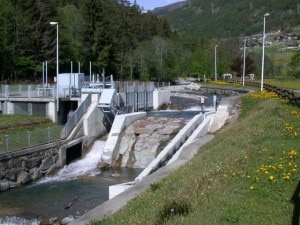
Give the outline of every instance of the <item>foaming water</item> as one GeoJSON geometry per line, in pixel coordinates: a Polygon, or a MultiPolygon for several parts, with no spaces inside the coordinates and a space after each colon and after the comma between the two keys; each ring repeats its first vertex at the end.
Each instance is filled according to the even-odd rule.
{"type": "Polygon", "coordinates": [[[163,111],[152,111],[147,113],[147,116],[150,117],[162,117],[173,118],[177,118],[188,119],[188,120],[192,118],[197,114],[199,114],[199,112],[195,111],[174,111],[167,110],[163,111]]]}
{"type": "Polygon", "coordinates": [[[63,181],[76,179],[77,177],[84,176],[92,176],[96,175],[100,173],[99,169],[97,167],[99,164],[104,147],[105,143],[106,142],[102,140],[98,140],[94,142],[93,146],[89,152],[81,159],[70,164],[65,166],[55,175],[51,177],[47,177],[43,179],[39,182],[37,183],[41,183],[57,181],[63,181]]]}
{"type": "Polygon", "coordinates": [[[198,111],[198,112],[202,111],[202,108],[199,106],[195,106],[191,107],[183,111],[198,111]]]}
{"type": "Polygon", "coordinates": [[[36,219],[28,220],[18,217],[11,217],[7,216],[3,218],[0,218],[0,224],[3,225],[39,225],[41,222],[40,221],[36,219]]]}

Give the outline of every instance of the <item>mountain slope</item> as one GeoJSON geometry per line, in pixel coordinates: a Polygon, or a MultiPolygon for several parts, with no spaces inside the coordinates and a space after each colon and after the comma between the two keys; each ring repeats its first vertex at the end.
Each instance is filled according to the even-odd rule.
{"type": "Polygon", "coordinates": [[[300,22],[300,3],[296,0],[287,0],[283,1],[273,0],[253,0],[249,2],[248,0],[216,0],[212,2],[211,0],[187,0],[183,5],[173,10],[168,10],[168,7],[160,11],[156,10],[152,12],[157,15],[166,17],[170,22],[175,30],[181,33],[189,32],[197,35],[220,38],[227,37],[235,37],[241,35],[247,35],[262,32],[263,26],[263,15],[267,12],[271,14],[266,19],[266,30],[287,30],[299,24],[300,22]]]}
{"type": "Polygon", "coordinates": [[[188,4],[188,1],[183,1],[185,0],[178,2],[161,7],[158,7],[153,10],[152,11],[153,14],[158,16],[162,16],[172,12],[173,11],[177,9],[179,9],[183,7],[187,2],[188,4]]]}

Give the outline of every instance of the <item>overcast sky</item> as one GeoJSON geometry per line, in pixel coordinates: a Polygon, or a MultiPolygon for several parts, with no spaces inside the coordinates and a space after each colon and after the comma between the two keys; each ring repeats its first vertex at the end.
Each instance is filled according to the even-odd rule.
{"type": "MultiPolygon", "coordinates": [[[[181,0],[137,0],[137,4],[144,8],[144,10],[151,10],[157,7],[159,7],[171,4],[176,2],[183,1],[181,0]]],[[[130,0],[130,2],[134,3],[134,0],[130,0]]]]}

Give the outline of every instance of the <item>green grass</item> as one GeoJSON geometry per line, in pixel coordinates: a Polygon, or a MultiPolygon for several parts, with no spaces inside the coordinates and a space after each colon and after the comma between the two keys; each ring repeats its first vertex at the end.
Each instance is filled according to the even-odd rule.
{"type": "Polygon", "coordinates": [[[300,79],[286,80],[288,79],[267,79],[263,81],[267,84],[268,84],[280,87],[289,89],[293,89],[300,90],[300,79]]]}
{"type": "Polygon", "coordinates": [[[242,108],[238,120],[234,123],[225,125],[216,135],[215,139],[202,147],[200,152],[188,163],[177,171],[166,178],[151,185],[147,191],[131,201],[121,210],[111,217],[97,222],[93,222],[94,225],[125,225],[144,224],[148,225],[163,224],[189,225],[251,224],[261,225],[270,224],[291,224],[293,206],[290,200],[299,180],[300,150],[300,109],[296,108],[277,98],[273,99],[272,95],[256,93],[242,97],[242,108]]]}
{"type": "MultiPolygon", "coordinates": [[[[300,79],[264,79],[264,84],[274,85],[275,86],[287,89],[294,90],[295,92],[294,91],[295,96],[300,97],[300,79]]],[[[220,80],[218,81],[209,81],[207,84],[215,86],[230,87],[248,89],[255,89],[255,88],[251,86],[252,87],[245,86],[244,88],[242,85],[238,84],[232,84],[228,83],[225,81],[220,80]]],[[[260,80],[258,79],[257,78],[254,82],[260,83],[260,80]]],[[[257,87],[256,90],[259,90],[260,88],[261,87],[257,87]]],[[[238,77],[237,80],[239,79],[238,77]]]]}
{"type": "Polygon", "coordinates": [[[37,116],[15,115],[0,115],[0,153],[8,151],[13,151],[18,150],[29,147],[54,141],[60,138],[60,132],[63,127],[52,122],[49,118],[42,116],[37,116]],[[30,142],[27,141],[29,140],[28,136],[30,136],[30,142]]]}
{"type": "Polygon", "coordinates": [[[36,116],[16,115],[1,115],[0,118],[0,134],[7,134],[17,132],[21,130],[24,130],[33,129],[39,126],[39,127],[44,126],[52,126],[54,125],[49,118],[42,116],[36,116]]]}

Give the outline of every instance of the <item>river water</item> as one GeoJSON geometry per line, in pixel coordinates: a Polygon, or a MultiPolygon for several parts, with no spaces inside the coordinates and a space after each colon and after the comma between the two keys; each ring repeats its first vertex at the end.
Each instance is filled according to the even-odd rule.
{"type": "Polygon", "coordinates": [[[7,224],[11,225],[16,224],[29,225],[39,224],[42,220],[42,224],[46,224],[49,218],[57,217],[58,221],[70,215],[77,217],[83,214],[108,200],[109,195],[108,190],[109,186],[134,180],[142,170],[140,169],[131,169],[123,168],[113,169],[106,171],[101,171],[97,168],[105,142],[102,140],[98,140],[87,155],[82,159],[70,164],[59,171],[59,173],[53,177],[48,177],[36,183],[26,186],[9,190],[0,194],[0,224],[7,224]],[[118,172],[119,176],[116,178],[111,175],[118,172]]]}
{"type": "MultiPolygon", "coordinates": [[[[47,177],[40,181],[23,187],[15,188],[5,192],[0,193],[0,225],[24,225],[47,224],[49,219],[57,217],[58,221],[70,215],[78,217],[99,205],[108,200],[109,196],[108,190],[109,186],[134,180],[143,169],[132,169],[124,168],[112,169],[105,171],[100,171],[97,166],[100,161],[102,151],[105,144],[105,140],[97,140],[89,152],[81,159],[66,166],[62,169],[54,177],[47,177]],[[117,172],[118,177],[111,176],[117,172]]],[[[200,101],[197,97],[188,99],[184,96],[171,96],[172,103],[179,106],[180,110],[164,110],[157,112],[149,112],[147,116],[162,117],[168,117],[190,119],[201,111],[200,101]],[[184,105],[186,109],[182,110],[181,105],[184,105]]],[[[212,108],[212,97],[210,94],[205,103],[205,111],[212,108]]]]}

